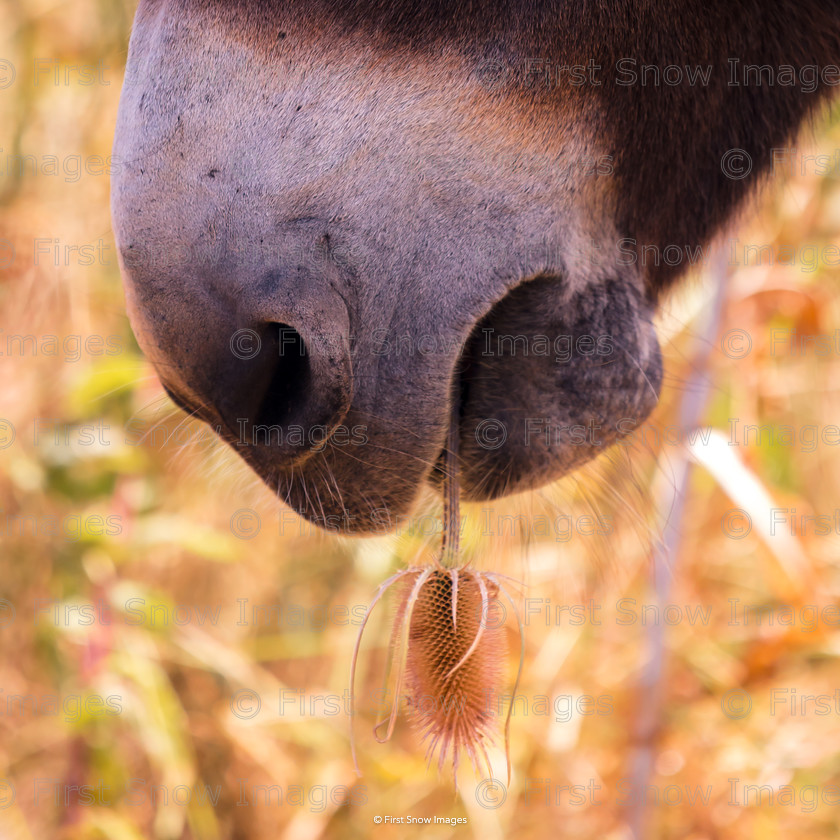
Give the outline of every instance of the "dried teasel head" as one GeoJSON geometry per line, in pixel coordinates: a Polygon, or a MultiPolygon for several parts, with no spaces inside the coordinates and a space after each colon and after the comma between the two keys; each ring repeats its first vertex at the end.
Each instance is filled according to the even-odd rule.
{"type": "MultiPolygon", "coordinates": [[[[460,755],[466,752],[476,770],[482,758],[491,777],[492,771],[485,747],[493,740],[495,725],[493,702],[500,695],[505,649],[504,621],[499,621],[499,595],[504,593],[519,623],[520,662],[511,697],[515,698],[524,656],[524,637],[521,619],[515,605],[502,584],[502,576],[474,570],[459,561],[458,425],[457,400],[453,400],[453,414],[445,457],[444,486],[444,525],[440,559],[430,566],[403,569],[380,586],[367,611],[355,645],[351,667],[351,741],[354,764],[359,773],[353,736],[355,672],[362,636],[372,610],[390,586],[400,580],[402,591],[391,636],[389,671],[397,670],[390,714],[375,727],[374,734],[381,743],[391,739],[404,689],[411,719],[427,742],[427,757],[430,763],[437,752],[439,770],[450,753],[456,778],[460,755]]],[[[510,781],[509,731],[512,700],[505,723],[505,751],[510,781]]]]}
{"type": "Polygon", "coordinates": [[[501,687],[506,650],[505,627],[495,620],[499,612],[494,609],[499,593],[498,584],[466,569],[434,570],[418,594],[409,628],[406,668],[410,718],[428,742],[427,757],[431,760],[437,750],[440,769],[450,749],[455,768],[462,751],[469,755],[473,764],[477,763],[477,749],[486,759],[483,744],[492,738],[495,721],[492,704],[501,687]]]}
{"type": "MultiPolygon", "coordinates": [[[[466,753],[476,770],[482,760],[490,771],[486,748],[493,740],[496,729],[494,703],[501,693],[506,649],[505,627],[499,597],[504,594],[519,621],[520,642],[523,643],[521,621],[517,610],[502,584],[501,576],[464,567],[446,568],[438,563],[427,568],[414,567],[399,572],[381,586],[369,608],[358,637],[351,667],[351,716],[354,710],[353,691],[356,664],[363,631],[374,606],[391,585],[400,580],[402,590],[391,637],[391,660],[388,671],[395,670],[394,698],[389,715],[376,726],[374,732],[379,742],[388,741],[393,733],[401,699],[406,697],[409,717],[427,742],[427,758],[431,762],[437,753],[439,770],[450,754],[455,772],[462,754],[466,753]]],[[[505,723],[505,751],[507,757],[511,703],[505,723]]],[[[514,697],[519,679],[518,672],[513,691],[514,697]]],[[[358,773],[354,744],[353,757],[358,773]]]]}

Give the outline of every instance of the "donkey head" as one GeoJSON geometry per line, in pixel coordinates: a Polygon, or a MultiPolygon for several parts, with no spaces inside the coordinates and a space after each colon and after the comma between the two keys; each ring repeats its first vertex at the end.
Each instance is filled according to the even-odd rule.
{"type": "Polygon", "coordinates": [[[705,244],[825,90],[731,83],[730,61],[801,68],[840,53],[836,11],[814,3],[643,2],[583,3],[490,0],[472,4],[333,0],[275,3],[246,0],[141,0],[132,37],[114,149],[113,216],[133,328],[174,401],[213,426],[281,498],[316,523],[355,532],[375,531],[409,510],[425,480],[436,481],[450,423],[457,423],[464,495],[478,501],[548,482],[591,458],[650,412],[658,399],[662,362],[651,319],[658,297],[685,265],[649,256],[705,244]],[[735,177],[720,163],[729,150],[741,150],[753,162],[749,177],[735,177]],[[671,83],[642,69],[695,68],[671,83]]]}

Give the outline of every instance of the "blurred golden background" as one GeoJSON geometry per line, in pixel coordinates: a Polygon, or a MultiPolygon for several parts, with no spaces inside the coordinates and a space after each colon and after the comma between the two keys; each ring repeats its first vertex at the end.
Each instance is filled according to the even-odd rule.
{"type": "MultiPolygon", "coordinates": [[[[519,606],[525,625],[525,666],[511,724],[512,778],[508,784],[501,747],[493,753],[495,782],[461,769],[457,794],[450,778],[427,766],[416,734],[402,721],[387,745],[373,740],[374,713],[363,702],[356,732],[363,778],[352,770],[346,709],[350,659],[363,612],[382,580],[437,545],[428,515],[440,515],[434,497],[396,535],[354,541],[316,531],[280,505],[234,454],[171,405],[135,344],[125,314],[109,214],[109,155],[134,3],[111,0],[0,2],[0,547],[0,838],[66,839],[358,838],[371,836],[628,838],[631,827],[653,838],[836,838],[840,820],[840,274],[840,120],[825,114],[785,157],[742,223],[666,303],[658,325],[666,361],[666,386],[659,409],[635,439],[559,485],[497,505],[466,507],[465,552],[474,564],[523,582],[519,606]],[[468,822],[393,826],[373,821],[382,815],[465,818],[468,822]]],[[[391,617],[387,608],[373,613],[362,649],[357,688],[362,697],[381,684],[391,617]]],[[[519,650],[513,622],[510,649],[519,650]]]]}

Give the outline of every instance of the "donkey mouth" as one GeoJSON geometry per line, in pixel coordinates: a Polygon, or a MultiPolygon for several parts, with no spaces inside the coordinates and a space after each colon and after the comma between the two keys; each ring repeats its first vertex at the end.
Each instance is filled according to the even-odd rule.
{"type": "MultiPolygon", "coordinates": [[[[333,406],[317,385],[331,382],[326,362],[315,380],[300,378],[314,394],[302,400],[278,378],[318,360],[307,346],[278,369],[273,356],[255,360],[269,373],[248,381],[262,387],[232,389],[212,402],[191,395],[202,386],[163,385],[177,405],[211,425],[280,499],[318,527],[355,535],[388,531],[412,510],[425,483],[439,489],[446,473],[445,455],[455,448],[462,496],[469,501],[487,501],[547,484],[600,454],[647,416],[657,402],[662,375],[660,351],[651,322],[651,306],[632,284],[612,280],[574,291],[557,276],[539,276],[513,287],[479,318],[460,347],[447,347],[447,355],[430,359],[425,378],[400,365],[400,360],[388,356],[377,366],[359,352],[345,370],[351,381],[330,420],[313,422],[301,430],[324,429],[321,437],[292,440],[298,416],[313,404],[333,406]]],[[[336,342],[331,358],[343,358],[336,342]]],[[[274,354],[273,344],[265,340],[264,347],[274,354]]]]}

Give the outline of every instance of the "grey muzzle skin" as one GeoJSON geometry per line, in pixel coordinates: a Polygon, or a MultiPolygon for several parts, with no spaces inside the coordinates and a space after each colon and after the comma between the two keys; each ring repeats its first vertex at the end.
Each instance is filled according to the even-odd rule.
{"type": "Polygon", "coordinates": [[[656,405],[662,365],[651,321],[653,305],[638,267],[613,258],[618,237],[610,212],[612,183],[586,165],[602,151],[598,134],[582,121],[559,121],[549,112],[530,113],[487,86],[458,49],[437,56],[389,50],[374,38],[326,32],[305,15],[271,7],[286,37],[267,44],[253,3],[204,4],[180,15],[178,4],[141,2],[133,32],[114,146],[113,219],[132,327],[174,401],[215,428],[280,498],[315,524],[346,533],[378,533],[412,510],[424,485],[440,480],[439,462],[452,416],[458,417],[462,489],[466,500],[487,500],[549,482],[597,455],[656,405]]]}

